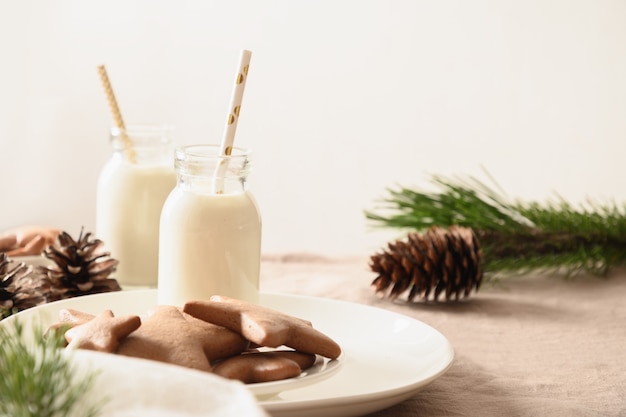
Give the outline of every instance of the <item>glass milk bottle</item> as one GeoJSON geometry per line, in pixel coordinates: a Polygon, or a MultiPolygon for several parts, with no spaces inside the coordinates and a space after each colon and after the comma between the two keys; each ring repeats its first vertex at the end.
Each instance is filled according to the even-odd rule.
{"type": "Polygon", "coordinates": [[[96,236],[104,242],[104,246],[119,263],[115,276],[122,287],[156,287],[158,276],[158,247],[160,214],[164,202],[176,183],[176,176],[172,160],[174,153],[173,128],[169,126],[131,126],[126,129],[127,137],[122,136],[120,129],[115,128],[111,129],[112,156],[102,169],[98,180],[96,216],[96,236]],[[124,144],[128,138],[134,156],[129,154],[124,144]]]}
{"type": "Polygon", "coordinates": [[[255,199],[247,188],[247,178],[251,167],[249,150],[234,147],[230,156],[219,156],[220,147],[216,145],[193,145],[175,149],[175,164],[177,175],[177,185],[166,201],[161,214],[159,255],[158,304],[182,306],[186,301],[207,299],[212,295],[223,295],[252,302],[258,302],[261,243],[261,219],[255,199]]]}

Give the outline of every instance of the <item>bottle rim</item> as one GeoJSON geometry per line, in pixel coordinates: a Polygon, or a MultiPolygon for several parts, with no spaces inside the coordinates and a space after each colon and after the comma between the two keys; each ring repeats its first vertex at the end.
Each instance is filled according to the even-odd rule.
{"type": "Polygon", "coordinates": [[[221,154],[221,146],[216,144],[192,144],[190,145],[179,146],[175,148],[175,156],[176,160],[203,160],[201,159],[211,160],[215,159],[226,160],[249,159],[252,153],[252,152],[249,148],[241,147],[233,147],[230,155],[225,155],[221,154]]]}
{"type": "MultiPolygon", "coordinates": [[[[173,125],[145,125],[133,125],[126,127],[125,132],[133,146],[137,148],[151,148],[165,146],[174,147],[174,138],[173,134],[175,129],[173,125]]],[[[110,130],[110,139],[113,145],[114,149],[121,149],[124,145],[122,139],[122,129],[113,126],[110,130]]]]}

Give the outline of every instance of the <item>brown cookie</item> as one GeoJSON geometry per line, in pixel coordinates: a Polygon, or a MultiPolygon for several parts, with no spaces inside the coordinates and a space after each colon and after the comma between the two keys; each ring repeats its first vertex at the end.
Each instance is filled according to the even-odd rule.
{"type": "Polygon", "coordinates": [[[112,353],[118,348],[121,340],[140,327],[141,323],[139,316],[132,316],[114,317],[112,310],[105,310],[101,314],[86,321],[80,321],[83,319],[78,319],[78,323],[65,332],[65,338],[68,343],[68,348],[79,348],[112,353]]]}
{"type": "Polygon", "coordinates": [[[96,317],[91,314],[72,309],[63,309],[59,311],[59,321],[49,326],[48,327],[43,335],[47,335],[53,332],[59,332],[64,335],[67,330],[80,324],[86,323],[96,317]]]}
{"type": "Polygon", "coordinates": [[[61,231],[55,228],[36,226],[24,226],[5,231],[3,237],[0,237],[0,245],[3,251],[8,251],[6,255],[14,257],[18,256],[39,255],[46,246],[54,243],[61,231]],[[11,243],[11,247],[3,248],[7,243],[11,243]]]}
{"type": "Polygon", "coordinates": [[[16,248],[7,252],[7,255],[13,257],[24,256],[37,255],[41,253],[47,244],[45,237],[38,235],[26,242],[23,246],[16,248]]]}
{"type": "Polygon", "coordinates": [[[143,320],[141,327],[123,340],[117,350],[117,354],[154,360],[206,371],[212,370],[211,361],[239,354],[248,347],[249,342],[240,335],[230,330],[195,318],[182,312],[179,308],[172,306],[158,306],[149,313],[148,317],[143,320]]]}
{"type": "Polygon", "coordinates": [[[15,234],[10,234],[12,235],[0,236],[0,252],[5,252],[10,250],[16,247],[18,242],[15,234]]]}
{"type": "Polygon", "coordinates": [[[72,309],[64,309],[59,312],[59,318],[60,322],[68,324],[72,327],[89,321],[96,317],[94,315],[76,310],[72,309]]]}
{"type": "Polygon", "coordinates": [[[189,301],[183,306],[183,311],[204,321],[228,328],[240,334],[252,342],[260,346],[277,347],[284,345],[290,347],[299,352],[318,354],[335,360],[341,353],[341,348],[334,340],[314,328],[308,321],[262,306],[224,296],[213,296],[207,301],[189,301]]]}
{"type": "Polygon", "coordinates": [[[225,359],[217,364],[213,369],[214,373],[226,378],[239,380],[244,383],[255,383],[275,381],[299,376],[303,370],[312,366],[316,359],[316,355],[293,351],[266,351],[264,352],[248,352],[225,359]]]}

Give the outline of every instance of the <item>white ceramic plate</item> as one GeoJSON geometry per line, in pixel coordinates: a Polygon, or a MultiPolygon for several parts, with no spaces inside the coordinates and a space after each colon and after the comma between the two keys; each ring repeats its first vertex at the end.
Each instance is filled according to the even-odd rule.
{"type": "MultiPolygon", "coordinates": [[[[358,304],[320,298],[269,293],[261,293],[260,304],[311,321],[315,327],[337,341],[344,352],[338,365],[320,373],[321,377],[316,380],[312,374],[311,384],[305,386],[307,377],[283,382],[280,392],[273,395],[268,390],[259,399],[259,403],[274,417],[310,417],[323,415],[327,417],[346,417],[362,415],[386,408],[409,398],[440,376],[450,367],[454,356],[452,347],[443,335],[431,327],[415,319],[385,310],[358,304]]],[[[45,305],[24,311],[12,317],[22,317],[26,325],[39,317],[43,324],[55,322],[60,308],[72,308],[98,315],[104,309],[111,309],[116,315],[141,314],[156,304],[157,298],[156,290],[135,291],[125,291],[75,298],[45,305]]]]}

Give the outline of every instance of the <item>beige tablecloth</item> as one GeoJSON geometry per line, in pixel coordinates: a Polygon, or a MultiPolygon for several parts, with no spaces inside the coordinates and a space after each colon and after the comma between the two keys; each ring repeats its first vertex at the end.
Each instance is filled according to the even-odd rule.
{"type": "Polygon", "coordinates": [[[583,277],[568,282],[563,277],[534,274],[509,279],[496,285],[487,285],[464,301],[450,304],[430,304],[395,302],[375,296],[370,284],[374,276],[367,266],[367,256],[337,259],[308,255],[264,256],[262,267],[261,289],[339,299],[383,308],[415,318],[437,329],[449,339],[455,350],[455,358],[452,366],[445,374],[407,401],[371,415],[372,417],[435,416],[626,416],[626,270],[613,271],[608,278],[583,277]]]}

